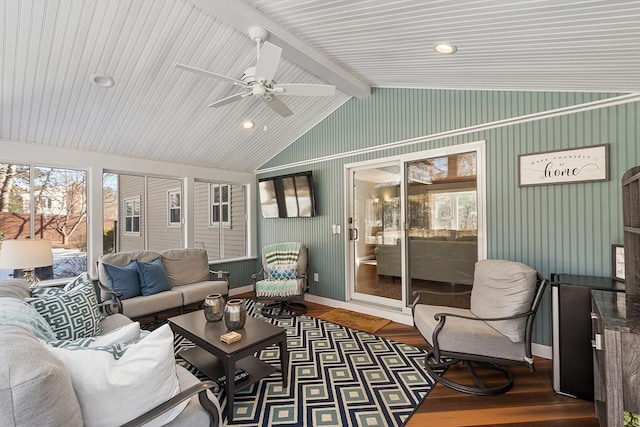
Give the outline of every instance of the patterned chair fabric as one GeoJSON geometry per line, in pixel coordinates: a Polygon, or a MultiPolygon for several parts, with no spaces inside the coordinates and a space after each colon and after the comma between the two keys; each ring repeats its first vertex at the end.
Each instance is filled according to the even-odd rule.
{"type": "Polygon", "coordinates": [[[306,287],[307,252],[304,244],[298,242],[275,243],[264,247],[262,257],[264,279],[256,281],[255,286],[256,297],[261,298],[284,298],[304,295],[306,287]]]}

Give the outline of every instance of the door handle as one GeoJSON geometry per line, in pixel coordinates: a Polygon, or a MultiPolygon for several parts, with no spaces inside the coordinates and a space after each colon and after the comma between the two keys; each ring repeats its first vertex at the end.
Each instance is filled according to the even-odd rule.
{"type": "Polygon", "coordinates": [[[354,240],[354,241],[358,239],[358,230],[355,228],[350,228],[350,240],[354,240]]]}

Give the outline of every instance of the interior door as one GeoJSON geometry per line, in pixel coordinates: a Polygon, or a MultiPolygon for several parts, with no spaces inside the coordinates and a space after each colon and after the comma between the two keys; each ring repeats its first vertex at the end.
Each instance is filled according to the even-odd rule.
{"type": "Polygon", "coordinates": [[[348,206],[349,268],[350,298],[368,301],[388,306],[401,307],[403,302],[402,253],[403,218],[401,180],[401,167],[399,162],[377,164],[354,168],[348,171],[351,191],[348,206]]]}

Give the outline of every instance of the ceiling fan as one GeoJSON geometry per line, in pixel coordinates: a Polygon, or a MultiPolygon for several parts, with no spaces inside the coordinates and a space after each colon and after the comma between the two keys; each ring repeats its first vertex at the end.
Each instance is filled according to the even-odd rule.
{"type": "Polygon", "coordinates": [[[265,29],[258,27],[251,27],[248,32],[251,39],[256,42],[257,50],[257,61],[255,66],[247,68],[241,78],[237,79],[187,65],[178,63],[174,64],[176,68],[196,73],[234,84],[242,89],[242,92],[226,97],[208,105],[210,107],[218,107],[252,96],[258,97],[267,105],[283,117],[288,117],[294,113],[275,95],[282,96],[330,96],[335,94],[335,86],[331,85],[311,84],[284,84],[276,83],[273,79],[281,57],[282,49],[266,41],[268,33],[265,29]]]}

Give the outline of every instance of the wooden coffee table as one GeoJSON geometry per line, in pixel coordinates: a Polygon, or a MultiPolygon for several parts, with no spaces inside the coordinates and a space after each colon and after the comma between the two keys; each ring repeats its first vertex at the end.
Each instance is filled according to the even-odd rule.
{"type": "Polygon", "coordinates": [[[225,388],[227,399],[227,411],[229,420],[233,420],[233,404],[235,391],[254,383],[276,371],[281,371],[283,387],[287,387],[288,373],[288,359],[286,331],[282,328],[248,316],[244,328],[238,331],[242,336],[242,340],[229,344],[220,341],[220,336],[227,331],[223,320],[215,322],[207,322],[202,310],[174,317],[168,320],[173,331],[195,343],[196,347],[181,352],[180,356],[210,378],[217,382],[219,377],[226,375],[225,388]],[[253,356],[253,354],[274,344],[279,345],[280,357],[280,369],[264,362],[253,356]],[[233,377],[236,369],[242,369],[250,373],[249,377],[234,384],[233,377]]]}

